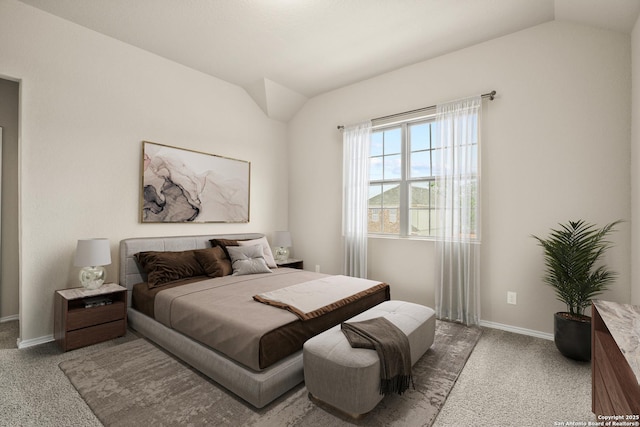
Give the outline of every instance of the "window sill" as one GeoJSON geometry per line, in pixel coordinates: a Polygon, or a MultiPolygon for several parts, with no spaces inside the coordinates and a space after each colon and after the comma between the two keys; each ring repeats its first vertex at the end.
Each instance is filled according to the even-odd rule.
{"type": "Polygon", "coordinates": [[[372,239],[395,240],[423,241],[430,242],[436,242],[436,239],[433,237],[408,236],[387,235],[377,234],[368,234],[367,238],[372,239]]]}
{"type": "MultiPolygon", "coordinates": [[[[392,240],[417,241],[422,241],[436,243],[437,239],[434,237],[405,236],[389,235],[368,234],[368,239],[392,240]]],[[[481,240],[473,240],[469,242],[472,244],[481,244],[481,240]]]]}

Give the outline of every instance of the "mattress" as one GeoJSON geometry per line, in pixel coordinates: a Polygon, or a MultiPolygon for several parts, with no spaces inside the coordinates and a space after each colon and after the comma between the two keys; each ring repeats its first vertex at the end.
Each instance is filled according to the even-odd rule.
{"type": "Polygon", "coordinates": [[[149,290],[145,283],[133,286],[132,307],[146,314],[162,324],[218,351],[230,358],[253,370],[259,371],[300,350],[306,340],[390,298],[389,286],[370,280],[373,290],[367,294],[318,317],[303,321],[289,311],[253,301],[253,295],[323,278],[327,275],[297,269],[279,268],[270,273],[241,276],[226,276],[213,279],[196,278],[149,290]]]}

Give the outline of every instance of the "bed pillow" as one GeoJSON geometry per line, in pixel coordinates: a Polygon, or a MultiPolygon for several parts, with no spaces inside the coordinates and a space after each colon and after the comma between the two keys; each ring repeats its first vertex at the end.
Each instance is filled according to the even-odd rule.
{"type": "Polygon", "coordinates": [[[238,240],[234,239],[211,239],[210,242],[213,246],[222,246],[220,247],[229,246],[238,246],[238,240]]]}
{"type": "Polygon", "coordinates": [[[259,243],[255,245],[247,246],[231,246],[227,247],[231,260],[233,271],[233,275],[244,275],[262,273],[271,273],[271,271],[268,267],[264,257],[262,247],[259,243]]]}
{"type": "Polygon", "coordinates": [[[217,247],[194,250],[195,256],[197,260],[203,268],[205,274],[210,277],[220,277],[232,274],[231,262],[225,253],[222,247],[216,246],[217,247]]]}
{"type": "Polygon", "coordinates": [[[149,289],[164,285],[174,281],[196,276],[201,276],[206,274],[197,259],[193,250],[188,251],[174,252],[157,252],[155,251],[141,252],[134,255],[135,258],[147,274],[147,281],[149,289]]]}
{"type": "Polygon", "coordinates": [[[266,237],[262,237],[258,239],[237,241],[238,246],[247,246],[259,244],[262,246],[264,258],[266,262],[268,267],[273,268],[277,268],[277,265],[275,261],[270,247],[266,237]]]}
{"type": "Polygon", "coordinates": [[[230,257],[226,247],[229,246],[239,246],[238,241],[239,240],[223,239],[211,239],[210,242],[211,243],[213,247],[221,247],[223,250],[226,256],[230,259],[230,257]]]}

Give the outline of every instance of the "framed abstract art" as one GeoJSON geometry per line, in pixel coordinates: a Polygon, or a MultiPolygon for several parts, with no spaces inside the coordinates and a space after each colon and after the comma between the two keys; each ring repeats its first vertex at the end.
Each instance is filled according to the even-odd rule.
{"type": "Polygon", "coordinates": [[[141,223],[249,223],[250,166],[250,162],[149,142],[143,141],[142,152],[141,223]]]}

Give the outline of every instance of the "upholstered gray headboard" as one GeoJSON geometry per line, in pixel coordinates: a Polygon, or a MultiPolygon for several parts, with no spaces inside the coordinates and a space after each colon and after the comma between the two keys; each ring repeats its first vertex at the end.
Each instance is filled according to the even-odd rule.
{"type": "Polygon", "coordinates": [[[146,274],[140,268],[138,264],[133,257],[136,253],[144,251],[179,251],[211,247],[210,240],[215,238],[222,239],[256,239],[265,236],[259,233],[242,233],[240,234],[198,235],[190,236],[148,237],[123,239],[120,243],[119,254],[119,284],[127,288],[129,292],[128,299],[130,305],[131,299],[131,292],[133,285],[146,281],[146,274]]]}

